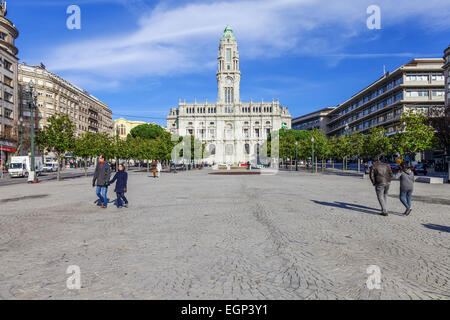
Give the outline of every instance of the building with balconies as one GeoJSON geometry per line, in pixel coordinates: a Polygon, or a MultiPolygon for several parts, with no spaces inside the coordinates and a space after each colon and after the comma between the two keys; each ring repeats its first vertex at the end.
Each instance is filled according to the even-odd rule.
{"type": "Polygon", "coordinates": [[[19,116],[23,117],[25,123],[24,127],[29,126],[29,119],[30,113],[26,91],[31,79],[34,83],[34,89],[37,95],[37,109],[35,113],[35,127],[41,129],[45,127],[48,123],[47,119],[53,115],[64,114],[74,123],[76,136],[86,132],[104,132],[113,135],[113,128],[112,113],[107,104],[98,99],[84,90],[53,73],[47,70],[43,64],[39,66],[29,66],[24,63],[19,64],[19,83],[20,101],[19,116]]]}
{"type": "Polygon", "coordinates": [[[405,110],[410,109],[420,110],[431,115],[441,114],[435,110],[444,110],[445,91],[444,86],[444,75],[442,69],[445,60],[439,58],[432,58],[428,59],[415,59],[389,73],[384,74],[381,78],[357,93],[329,113],[326,134],[332,136],[356,132],[367,133],[370,128],[381,126],[385,128],[390,135],[398,132],[400,117],[405,110]]]}
{"type": "Polygon", "coordinates": [[[331,111],[335,109],[334,107],[328,107],[307,114],[302,116],[297,117],[292,119],[292,129],[297,130],[305,130],[320,129],[326,132],[327,130],[328,116],[331,111]]]}

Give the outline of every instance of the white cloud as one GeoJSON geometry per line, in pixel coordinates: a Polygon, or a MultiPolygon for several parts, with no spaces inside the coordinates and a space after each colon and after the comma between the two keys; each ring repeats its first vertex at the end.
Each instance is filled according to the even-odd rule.
{"type": "MultiPolygon", "coordinates": [[[[353,38],[366,32],[366,9],[373,1],[365,0],[333,1],[305,0],[247,0],[245,1],[219,1],[199,2],[171,7],[163,2],[155,7],[144,12],[140,16],[137,30],[130,34],[116,34],[108,38],[98,38],[59,47],[54,50],[47,63],[50,70],[87,72],[113,78],[119,80],[124,77],[137,76],[152,76],[167,75],[201,71],[205,69],[214,70],[215,66],[219,39],[226,24],[231,25],[238,40],[241,57],[248,59],[272,57],[286,54],[295,55],[335,55],[336,59],[351,58],[352,55],[341,53],[353,38]]],[[[382,26],[394,25],[408,19],[413,19],[428,28],[449,28],[450,24],[448,17],[450,2],[434,0],[404,0],[398,1],[382,0],[377,2],[381,8],[382,26]]],[[[142,8],[148,8],[142,0],[134,0],[142,8]]],[[[354,55],[357,59],[365,57],[363,53],[354,55]]],[[[393,55],[408,55],[400,52],[393,55]]]]}

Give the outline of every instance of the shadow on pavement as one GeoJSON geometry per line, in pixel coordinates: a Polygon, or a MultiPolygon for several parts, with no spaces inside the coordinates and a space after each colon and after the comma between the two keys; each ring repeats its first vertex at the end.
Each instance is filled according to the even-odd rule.
{"type": "Polygon", "coordinates": [[[435,224],[421,224],[427,228],[434,230],[450,233],[450,227],[446,226],[439,225],[435,224]]]}
{"type": "MultiPolygon", "coordinates": [[[[341,202],[336,201],[334,202],[328,202],[322,201],[312,200],[314,203],[327,206],[345,209],[364,213],[376,215],[380,215],[380,209],[373,208],[356,204],[341,202]]],[[[403,215],[401,214],[389,211],[389,214],[399,215],[403,215]]]]}

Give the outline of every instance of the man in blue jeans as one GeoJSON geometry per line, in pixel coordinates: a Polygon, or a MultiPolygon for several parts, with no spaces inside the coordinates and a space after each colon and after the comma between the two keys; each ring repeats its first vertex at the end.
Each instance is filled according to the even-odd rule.
{"type": "Polygon", "coordinates": [[[95,170],[92,184],[93,186],[97,185],[96,189],[96,193],[99,199],[98,205],[102,208],[106,209],[108,203],[107,194],[110,177],[111,172],[107,162],[106,163],[103,155],[99,155],[98,162],[95,170]]]}

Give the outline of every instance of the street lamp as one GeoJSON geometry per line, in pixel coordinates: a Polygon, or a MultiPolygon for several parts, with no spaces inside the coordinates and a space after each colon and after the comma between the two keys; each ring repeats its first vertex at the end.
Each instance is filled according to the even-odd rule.
{"type": "Polygon", "coordinates": [[[23,139],[22,141],[24,131],[23,124],[23,118],[22,115],[19,119],[19,152],[19,156],[21,156],[23,151],[23,139]]]}
{"type": "Polygon", "coordinates": [[[314,137],[311,138],[312,146],[312,173],[315,173],[314,166],[314,137]]]}
{"type": "Polygon", "coordinates": [[[296,139],[295,143],[296,147],[296,159],[295,157],[296,163],[296,171],[298,171],[298,158],[297,160],[298,156],[298,142],[296,139]]]}
{"type": "Polygon", "coordinates": [[[38,181],[36,177],[35,164],[34,140],[34,116],[33,111],[36,107],[37,96],[33,95],[34,91],[34,84],[33,80],[31,80],[28,85],[27,96],[29,100],[30,116],[30,129],[31,147],[30,145],[31,153],[31,158],[30,160],[31,166],[28,178],[28,183],[38,183],[38,181]]]}
{"type": "MultiPolygon", "coordinates": [[[[349,136],[348,135],[348,131],[349,127],[347,123],[344,128],[345,130],[345,135],[349,136]]],[[[346,170],[348,169],[347,156],[345,158],[345,170],[346,170]]]]}

